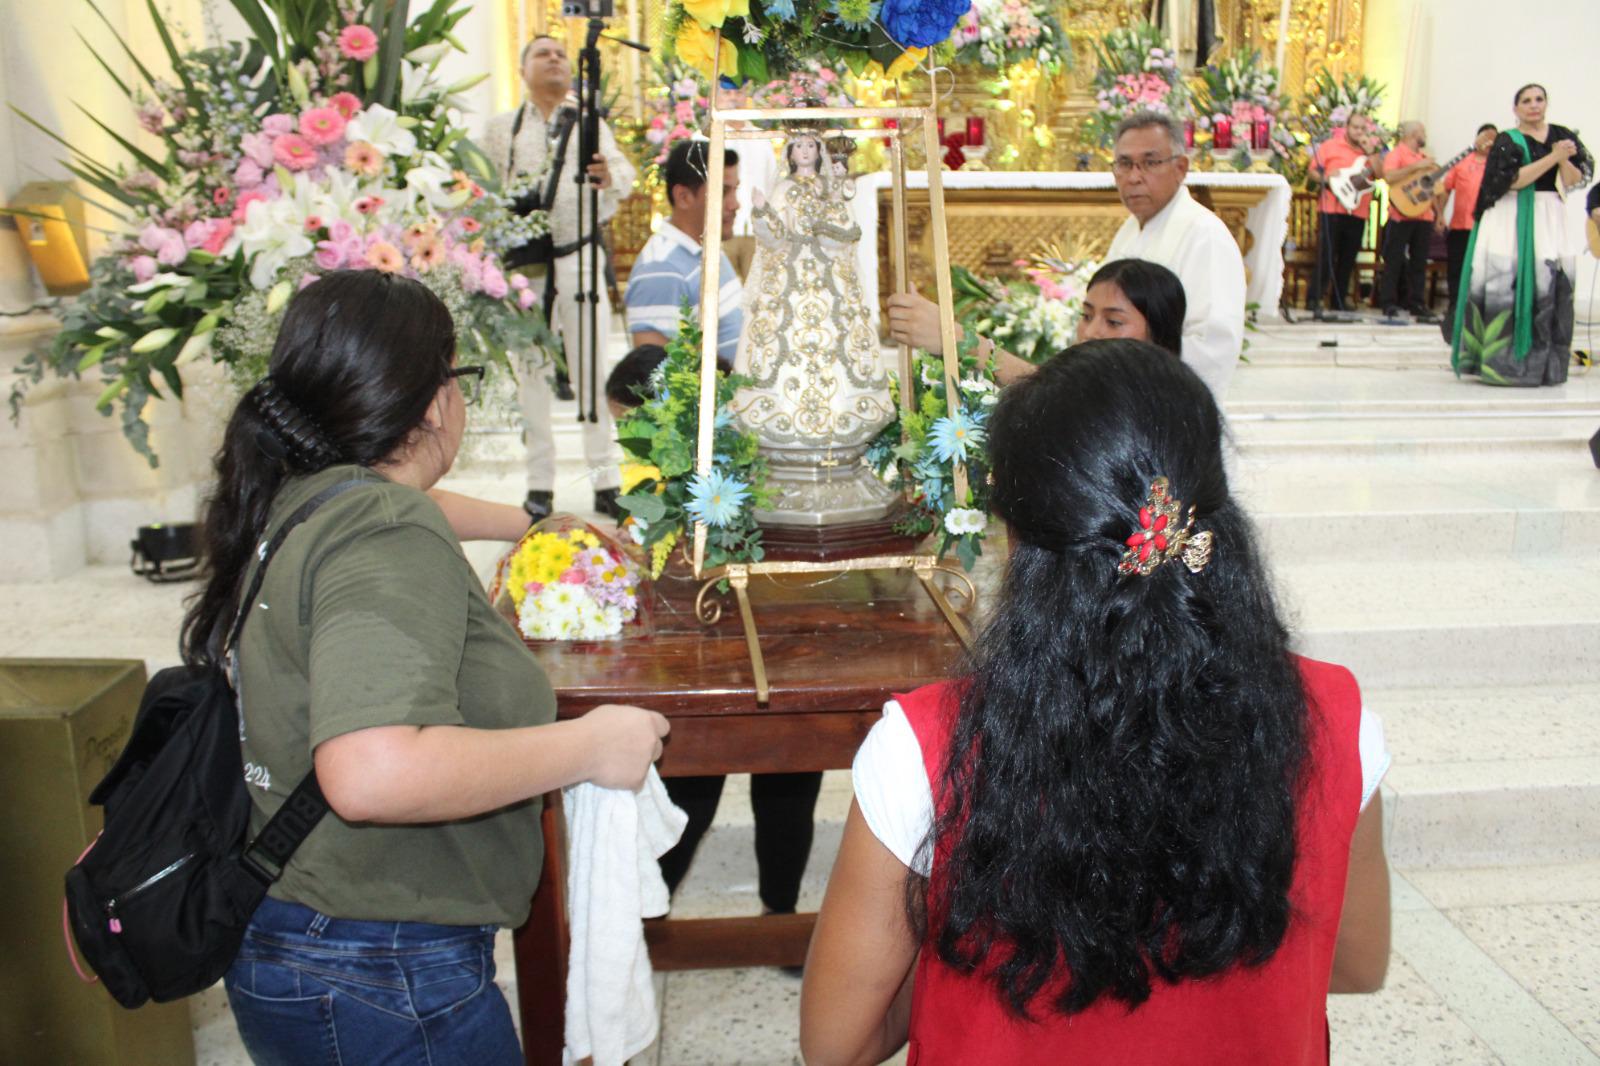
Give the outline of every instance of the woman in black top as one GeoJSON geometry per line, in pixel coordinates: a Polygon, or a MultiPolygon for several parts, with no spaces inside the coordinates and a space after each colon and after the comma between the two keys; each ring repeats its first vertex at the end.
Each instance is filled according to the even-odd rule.
{"type": "Polygon", "coordinates": [[[1593,160],[1573,131],[1546,121],[1547,92],[1541,85],[1529,84],[1515,94],[1516,128],[1500,133],[1490,151],[1475,212],[1477,220],[1469,246],[1467,272],[1461,287],[1467,298],[1458,303],[1453,361],[1458,373],[1476,373],[1485,384],[1517,386],[1555,385],[1566,381],[1573,328],[1573,283],[1580,235],[1569,223],[1562,195],[1589,182],[1593,175],[1593,160]]]}

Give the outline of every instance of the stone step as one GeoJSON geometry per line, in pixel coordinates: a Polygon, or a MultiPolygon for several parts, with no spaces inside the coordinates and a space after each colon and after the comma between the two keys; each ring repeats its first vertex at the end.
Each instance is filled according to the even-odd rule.
{"type": "Polygon", "coordinates": [[[1498,560],[1458,560],[1444,543],[1433,557],[1349,565],[1337,560],[1274,564],[1277,591],[1300,650],[1312,656],[1346,664],[1368,685],[1383,687],[1492,684],[1525,685],[1600,682],[1600,557],[1509,556],[1498,560]]]}
{"type": "Polygon", "coordinates": [[[1600,757],[1600,693],[1593,684],[1540,684],[1525,686],[1439,687],[1366,690],[1365,704],[1381,716],[1394,762],[1385,780],[1386,834],[1391,862],[1400,867],[1458,867],[1574,861],[1600,858],[1600,757]]]}

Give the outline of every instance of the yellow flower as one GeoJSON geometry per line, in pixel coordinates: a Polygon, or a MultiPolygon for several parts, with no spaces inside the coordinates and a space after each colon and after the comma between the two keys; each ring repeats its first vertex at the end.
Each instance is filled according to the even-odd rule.
{"type": "MultiPolygon", "coordinates": [[[[713,65],[716,52],[716,37],[710,30],[704,27],[695,19],[685,19],[680,25],[675,41],[676,52],[682,61],[714,80],[713,65]]],[[[721,57],[720,74],[730,77],[736,76],[738,67],[736,46],[732,40],[724,38],[721,43],[721,57]]]]}
{"type": "Polygon", "coordinates": [[[915,70],[928,55],[928,49],[924,47],[914,47],[906,50],[892,62],[887,72],[887,77],[891,80],[896,80],[915,70]]]}
{"type": "Polygon", "coordinates": [[[749,0],[683,0],[682,5],[686,13],[693,17],[701,26],[707,29],[720,28],[728,17],[747,17],[749,13],[749,0]]]}
{"type": "Polygon", "coordinates": [[[625,495],[643,482],[653,480],[658,482],[657,492],[664,490],[664,486],[661,482],[662,474],[656,465],[625,462],[621,465],[621,481],[620,492],[625,495]]]}

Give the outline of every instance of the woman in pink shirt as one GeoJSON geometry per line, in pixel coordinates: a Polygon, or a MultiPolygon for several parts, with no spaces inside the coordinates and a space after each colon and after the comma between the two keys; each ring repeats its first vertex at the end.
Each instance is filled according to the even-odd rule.
{"type": "Polygon", "coordinates": [[[1478,128],[1474,151],[1451,169],[1439,184],[1435,199],[1435,230],[1447,233],[1449,310],[1443,325],[1446,341],[1453,341],[1453,324],[1459,285],[1471,231],[1474,224],[1473,213],[1483,178],[1485,163],[1498,132],[1494,124],[1486,123],[1478,128]],[[1455,197],[1448,214],[1445,209],[1452,192],[1455,197]]]}

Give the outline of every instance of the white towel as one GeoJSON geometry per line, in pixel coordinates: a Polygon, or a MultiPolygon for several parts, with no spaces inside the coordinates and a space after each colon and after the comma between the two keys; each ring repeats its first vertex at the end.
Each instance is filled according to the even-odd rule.
{"type": "Polygon", "coordinates": [[[660,1024],[641,919],[666,914],[670,897],[656,860],[679,840],[688,816],[671,802],[653,765],[643,786],[636,793],[581,783],[563,791],[568,838],[567,895],[571,941],[567,982],[564,1062],[569,1066],[591,1055],[595,1066],[620,1066],[655,1041],[660,1024]]]}

